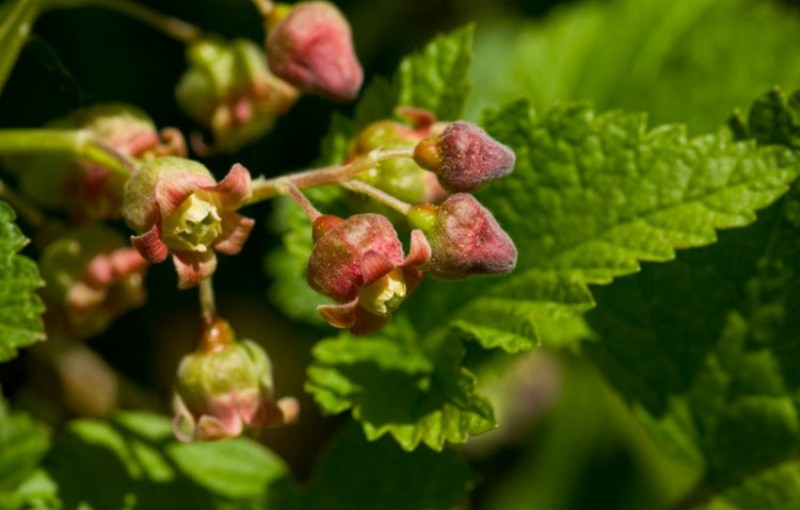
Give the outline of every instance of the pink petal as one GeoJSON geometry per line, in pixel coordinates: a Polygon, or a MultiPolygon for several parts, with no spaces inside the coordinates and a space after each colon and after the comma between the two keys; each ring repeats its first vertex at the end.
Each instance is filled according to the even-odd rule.
{"type": "Polygon", "coordinates": [[[409,252],[402,264],[402,266],[415,266],[420,265],[428,261],[432,255],[432,249],[425,235],[421,230],[416,229],[411,232],[411,238],[409,252]]]}
{"type": "Polygon", "coordinates": [[[356,336],[366,335],[377,331],[386,325],[390,320],[390,316],[377,316],[358,306],[355,312],[356,318],[354,323],[350,328],[350,333],[356,336]]]}
{"type": "Polygon", "coordinates": [[[131,236],[131,241],[133,245],[142,256],[147,260],[153,263],[159,263],[166,259],[170,249],[162,242],[159,225],[156,224],[148,231],[138,236],[131,236]]]}
{"type": "Polygon", "coordinates": [[[251,184],[251,177],[249,171],[239,163],[233,165],[227,176],[218,184],[209,186],[201,186],[202,189],[217,193],[219,197],[222,208],[226,210],[235,210],[244,203],[246,199],[250,197],[252,193],[251,184]]]}
{"type": "Polygon", "coordinates": [[[222,224],[222,232],[213,245],[216,250],[229,255],[234,255],[240,252],[252,229],[255,223],[253,219],[244,217],[235,213],[227,212],[223,212],[221,216],[222,224]]]}
{"type": "Polygon", "coordinates": [[[361,272],[363,279],[361,286],[365,287],[381,278],[391,271],[395,266],[387,257],[373,250],[368,250],[362,255],[361,262],[361,272]]]}
{"type": "Polygon", "coordinates": [[[239,436],[242,432],[243,428],[242,422],[238,415],[234,415],[229,419],[224,421],[214,416],[206,415],[202,415],[198,421],[195,435],[197,439],[204,441],[209,441],[235,437],[239,436]]]}
{"type": "Polygon", "coordinates": [[[113,278],[117,279],[134,273],[141,272],[149,263],[135,250],[128,248],[120,248],[110,253],[109,259],[113,272],[113,278]]]}
{"type": "Polygon", "coordinates": [[[156,201],[163,219],[172,214],[186,199],[200,187],[213,186],[215,180],[210,176],[202,174],[182,173],[174,173],[160,178],[155,190],[156,201]]]}
{"type": "MultiPolygon", "coordinates": [[[[113,278],[114,272],[112,261],[110,256],[105,254],[99,254],[92,259],[87,268],[86,273],[85,280],[92,284],[105,285],[111,282],[113,278]]],[[[138,258],[142,258],[137,251],[130,249],[135,253],[138,258]]]]}
{"type": "Polygon", "coordinates": [[[356,322],[356,310],[359,309],[358,304],[358,297],[347,303],[334,305],[318,305],[317,310],[328,323],[333,326],[342,329],[351,327],[356,322]]]}
{"type": "Polygon", "coordinates": [[[182,289],[191,287],[196,285],[215,271],[217,263],[216,256],[213,251],[209,250],[203,253],[183,251],[173,253],[173,261],[178,277],[178,287],[182,289]]]}

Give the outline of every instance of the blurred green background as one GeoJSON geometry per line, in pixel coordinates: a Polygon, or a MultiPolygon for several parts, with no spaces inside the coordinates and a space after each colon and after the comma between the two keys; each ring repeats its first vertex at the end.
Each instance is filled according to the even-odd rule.
{"type": "MultiPolygon", "coordinates": [[[[754,97],[775,84],[790,90],[800,87],[800,1],[734,0],[608,0],[602,1],[450,0],[387,2],[344,0],[336,2],[352,22],[357,50],[368,77],[391,74],[402,56],[423,46],[433,35],[476,22],[475,86],[465,117],[478,120],[481,111],[518,97],[530,97],[537,109],[565,100],[588,100],[600,110],[619,109],[648,112],[651,124],[685,122],[693,135],[717,130],[736,108],[745,108],[754,97]]],[[[466,507],[480,509],[658,509],[679,497],[695,476],[668,462],[648,440],[624,406],[579,352],[538,352],[519,361],[516,369],[481,376],[498,405],[502,427],[462,449],[480,479],[466,507]]],[[[34,127],[84,105],[113,101],[131,102],[147,111],[159,126],[176,126],[186,133],[198,129],[176,106],[172,90],[185,66],[183,46],[145,26],[99,8],[51,12],[40,19],[0,99],[0,127],[34,127]]],[[[302,388],[311,344],[329,331],[284,320],[265,296],[270,283],[263,270],[263,257],[279,240],[267,228],[271,204],[261,204],[247,211],[260,222],[241,257],[221,260],[216,284],[220,311],[232,321],[241,336],[263,342],[275,361],[278,393],[300,396],[304,414],[300,425],[266,433],[264,441],[286,459],[300,480],[308,477],[327,438],[346,418],[321,418],[302,388]]],[[[109,332],[89,343],[126,376],[153,397],[153,406],[166,412],[174,369],[180,356],[191,348],[197,307],[195,292],[178,292],[171,267],[164,263],[151,269],[148,304],[119,321],[109,332]]],[[[233,156],[214,157],[204,161],[220,177],[235,162],[241,162],[255,174],[275,175],[313,164],[332,112],[352,109],[306,96],[269,136],[233,156]]],[[[260,19],[248,0],[141,2],[226,37],[247,37],[260,42],[263,36],[260,19]]],[[[33,401],[26,355],[0,369],[0,385],[21,404],[33,401]]]]}

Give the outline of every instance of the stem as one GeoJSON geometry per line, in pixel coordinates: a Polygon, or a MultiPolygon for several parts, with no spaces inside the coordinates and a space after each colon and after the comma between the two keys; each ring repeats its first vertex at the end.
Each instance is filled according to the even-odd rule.
{"type": "Polygon", "coordinates": [[[205,37],[204,31],[195,26],[177,18],[166,15],[130,0],[49,0],[46,6],[54,8],[74,8],[86,6],[97,6],[129,17],[145,24],[184,44],[190,44],[205,37]]]}
{"type": "Polygon", "coordinates": [[[366,170],[376,167],[382,162],[386,160],[403,157],[413,157],[413,147],[387,150],[376,150],[347,164],[331,166],[308,170],[276,178],[268,179],[260,177],[252,181],[252,195],[244,204],[248,205],[289,193],[288,183],[300,189],[332,184],[341,184],[350,181],[366,170]]]}
{"type": "Polygon", "coordinates": [[[287,185],[288,193],[293,200],[302,208],[312,223],[322,214],[316,208],[300,190],[293,183],[289,182],[287,185]]]}
{"type": "Polygon", "coordinates": [[[204,324],[210,324],[215,319],[217,314],[213,287],[212,282],[212,278],[209,276],[201,281],[199,285],[199,293],[202,315],[204,324]]]}
{"type": "Polygon", "coordinates": [[[252,0],[252,2],[256,8],[265,19],[271,14],[275,7],[273,2],[269,0],[252,0]]]}
{"type": "Polygon", "coordinates": [[[407,215],[411,209],[411,205],[377,188],[362,181],[352,180],[343,184],[344,187],[353,191],[361,193],[381,202],[398,211],[404,215],[407,215]]]}
{"type": "Polygon", "coordinates": [[[103,142],[95,138],[93,134],[87,131],[79,130],[33,129],[0,129],[0,155],[15,154],[61,153],[67,155],[76,156],[100,165],[121,176],[127,178],[135,169],[134,163],[127,157],[103,142]]]}

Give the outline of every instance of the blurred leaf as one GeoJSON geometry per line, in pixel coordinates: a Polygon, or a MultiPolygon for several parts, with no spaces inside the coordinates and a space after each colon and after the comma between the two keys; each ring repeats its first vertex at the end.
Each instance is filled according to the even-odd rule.
{"type": "Polygon", "coordinates": [[[451,449],[436,453],[423,449],[411,453],[405,452],[387,438],[368,444],[359,428],[351,425],[334,441],[318,468],[308,491],[297,508],[322,508],[334,510],[411,510],[456,508],[458,503],[464,499],[473,482],[473,474],[451,449]]]}
{"type": "Polygon", "coordinates": [[[800,150],[800,90],[797,91],[788,99],[780,89],[776,87],[770,91],[757,98],[750,109],[746,128],[748,136],[754,139],[760,144],[778,144],[800,150]]]}
{"type": "Polygon", "coordinates": [[[462,443],[471,435],[487,431],[495,426],[491,407],[485,398],[475,392],[475,377],[461,365],[464,353],[461,343],[442,336],[420,339],[410,325],[396,322],[379,335],[369,338],[355,338],[343,332],[339,337],[321,341],[313,348],[314,362],[308,371],[307,389],[326,413],[337,413],[351,409],[355,418],[361,421],[368,439],[374,440],[389,432],[405,450],[413,450],[421,442],[436,450],[441,450],[446,442],[462,443]]]}
{"type": "Polygon", "coordinates": [[[12,208],[0,201],[0,361],[5,361],[14,357],[18,348],[25,347],[44,339],[44,327],[40,315],[45,309],[35,290],[43,284],[35,263],[26,257],[16,254],[28,242],[14,223],[15,215],[12,208]]]}
{"type": "Polygon", "coordinates": [[[27,492],[19,491],[21,486],[31,484],[30,479],[35,476],[35,471],[48,448],[50,443],[49,433],[45,427],[35,422],[25,414],[16,412],[11,413],[0,399],[0,509],[12,509],[21,508],[25,504],[37,499],[34,495],[27,492]]]}
{"type": "Polygon", "coordinates": [[[211,443],[178,444],[173,440],[169,422],[163,418],[143,413],[125,413],[110,421],[78,420],[71,423],[66,433],[57,440],[45,463],[48,474],[59,485],[59,493],[68,509],[84,505],[98,510],[110,508],[149,508],[238,509],[264,508],[276,494],[272,489],[281,480],[287,476],[285,467],[279,458],[254,441],[241,438],[211,443]]]}
{"type": "Polygon", "coordinates": [[[39,13],[39,0],[8,0],[0,4],[0,93],[4,86],[21,50],[29,35],[34,21],[39,13]]]}
{"type": "Polygon", "coordinates": [[[576,2],[559,8],[542,21],[498,19],[494,23],[482,20],[477,33],[475,62],[473,73],[476,100],[469,106],[472,115],[501,101],[527,96],[537,108],[545,108],[559,101],[591,100],[599,110],[622,109],[648,112],[653,123],[685,122],[693,134],[714,131],[734,108],[746,105],[762,90],[778,84],[794,88],[800,83],[800,16],[784,2],[757,0],[613,0],[576,2]]]}

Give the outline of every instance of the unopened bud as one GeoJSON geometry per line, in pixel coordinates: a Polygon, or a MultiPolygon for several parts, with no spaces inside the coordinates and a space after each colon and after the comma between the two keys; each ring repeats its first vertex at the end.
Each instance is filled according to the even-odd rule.
{"type": "Polygon", "coordinates": [[[459,121],[451,124],[439,135],[435,135],[422,140],[415,148],[414,159],[421,166],[436,173],[445,188],[453,192],[465,192],[474,190],[486,182],[505,176],[512,172],[515,162],[515,155],[511,149],[493,139],[481,128],[471,123],[459,121]]]}

